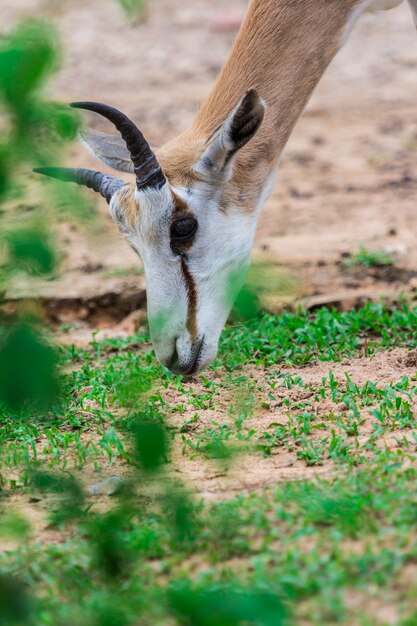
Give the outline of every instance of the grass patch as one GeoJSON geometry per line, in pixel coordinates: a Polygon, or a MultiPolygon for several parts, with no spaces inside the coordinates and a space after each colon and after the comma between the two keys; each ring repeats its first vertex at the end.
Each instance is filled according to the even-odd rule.
{"type": "Polygon", "coordinates": [[[386,606],[395,611],[397,624],[411,624],[416,613],[415,550],[417,430],[416,425],[417,376],[409,369],[395,380],[379,381],[377,375],[364,383],[334,372],[335,364],[348,357],[373,355],[390,348],[416,349],[417,310],[405,304],[396,310],[373,304],[346,314],[323,309],[314,314],[267,315],[228,328],[222,339],[218,361],[205,374],[187,381],[166,371],[156,362],[146,336],[93,342],[87,349],[63,347],[59,358],[66,372],[61,378],[64,400],[46,415],[2,409],[0,438],[3,490],[0,535],[11,537],[16,547],[0,555],[0,569],[15,585],[15,596],[28,605],[27,625],[69,624],[122,626],[184,624],[209,625],[382,624],[386,606]],[[285,455],[289,463],[310,477],[274,486],[212,505],[193,495],[175,477],[185,461],[197,464],[209,462],[218,468],[217,482],[227,483],[229,469],[248,455],[254,465],[285,455]],[[90,498],[87,489],[99,470],[125,477],[125,488],[112,500],[90,498]],[[328,361],[328,372],[316,381],[306,382],[303,366],[328,361]],[[23,513],[29,505],[45,512],[43,530],[31,527],[31,513],[23,513]],[[17,518],[8,505],[17,498],[23,505],[17,518]],[[326,480],[313,473],[325,468],[326,480]]]}
{"type": "Polygon", "coordinates": [[[361,246],[358,251],[345,261],[344,262],[344,267],[355,267],[359,266],[368,267],[388,266],[394,264],[394,257],[389,253],[384,250],[377,250],[371,251],[362,246],[361,246]]]}
{"type": "Polygon", "coordinates": [[[329,482],[317,481],[284,484],[275,490],[258,493],[213,506],[190,505],[191,530],[180,537],[171,513],[145,512],[135,507],[105,514],[92,511],[79,519],[77,536],[59,546],[24,545],[18,550],[1,556],[2,571],[20,575],[24,584],[37,590],[36,607],[37,623],[97,623],[96,607],[100,604],[119,607],[125,624],[149,623],[164,624],[177,616],[183,603],[199,623],[203,624],[208,611],[216,619],[218,598],[229,607],[231,622],[214,623],[247,623],[246,615],[238,610],[239,596],[248,615],[254,614],[253,623],[296,624],[303,620],[310,624],[350,623],[355,615],[346,599],[352,591],[363,594],[359,624],[379,623],[368,604],[375,604],[382,610],[387,599],[398,604],[398,623],[416,610],[415,582],[401,575],[416,562],[415,521],[417,508],[416,469],[405,470],[393,457],[371,469],[329,482]],[[103,577],[103,558],[110,578],[103,577]],[[259,602],[263,598],[268,607],[266,614],[259,602]],[[116,596],[115,578],[122,587],[116,596]],[[125,610],[125,606],[134,608],[136,615],[125,610]],[[112,545],[106,545],[110,533],[112,545]],[[83,597],[82,609],[79,603],[81,593],[83,597]]]}

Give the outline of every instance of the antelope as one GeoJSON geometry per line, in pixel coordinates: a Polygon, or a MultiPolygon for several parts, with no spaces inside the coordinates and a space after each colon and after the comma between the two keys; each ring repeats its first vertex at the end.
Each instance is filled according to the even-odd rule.
{"type": "MultiPolygon", "coordinates": [[[[210,94],[199,110],[189,129],[154,152],[137,126],[125,115],[111,106],[89,102],[73,103],[73,107],[94,112],[108,119],[120,133],[116,136],[85,130],[83,138],[96,156],[114,169],[134,174],[135,182],[131,184],[109,175],[85,169],[37,168],[36,172],[91,188],[107,199],[111,216],[143,262],[146,280],[149,329],[158,360],[176,374],[191,375],[208,365],[216,357],[219,339],[235,298],[245,279],[257,223],[262,207],[272,191],[281,154],[295,124],[326,68],[348,37],[361,14],[395,7],[403,0],[252,0],[230,54],[210,94]]],[[[417,0],[408,1],[417,25],[417,0]]]]}

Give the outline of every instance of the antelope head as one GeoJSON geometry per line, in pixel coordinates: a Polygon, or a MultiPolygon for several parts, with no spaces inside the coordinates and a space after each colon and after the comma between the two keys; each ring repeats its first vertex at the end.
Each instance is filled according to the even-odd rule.
{"type": "Polygon", "coordinates": [[[120,137],[89,131],[83,137],[96,155],[112,167],[135,174],[135,184],[127,184],[122,180],[92,170],[57,168],[37,168],[37,172],[91,188],[102,195],[108,202],[111,216],[143,262],[147,287],[148,318],[152,340],[158,360],[174,372],[188,375],[196,372],[211,362],[216,356],[219,337],[229,314],[235,297],[245,278],[256,225],[256,208],[243,210],[238,201],[239,193],[234,177],[235,161],[240,150],[256,133],[264,117],[265,106],[255,90],[249,90],[217,129],[208,138],[196,133],[186,134],[161,149],[157,157],[138,128],[127,116],[110,106],[94,103],[75,103],[71,106],[99,113],[112,122],[119,132],[120,137]]]}

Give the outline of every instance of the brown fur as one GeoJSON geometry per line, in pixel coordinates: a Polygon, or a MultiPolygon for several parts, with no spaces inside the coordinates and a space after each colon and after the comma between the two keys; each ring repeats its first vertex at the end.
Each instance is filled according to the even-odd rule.
{"type": "Polygon", "coordinates": [[[123,214],[123,218],[121,221],[127,229],[135,230],[136,229],[138,213],[138,205],[135,198],[135,186],[132,184],[127,184],[120,189],[118,199],[119,197],[118,205],[122,208],[123,214]]]}
{"type": "Polygon", "coordinates": [[[185,188],[192,187],[199,179],[197,175],[192,170],[193,165],[195,164],[201,155],[206,145],[206,140],[193,133],[181,135],[158,150],[157,157],[166,176],[172,185],[185,188]]]}
{"type": "Polygon", "coordinates": [[[201,155],[208,139],[223,122],[228,114],[248,89],[255,88],[268,106],[264,121],[257,135],[241,150],[236,159],[233,180],[226,187],[222,201],[224,207],[236,201],[238,190],[245,189],[245,202],[241,209],[252,210],[266,181],[274,168],[296,122],[323,73],[343,42],[343,33],[352,10],[359,4],[361,0],[252,0],[247,15],[238,35],[230,55],[211,93],[200,109],[191,128],[185,133],[162,148],[158,157],[167,176],[172,183],[187,187],[196,182],[196,178],[191,169],[201,155]]]}

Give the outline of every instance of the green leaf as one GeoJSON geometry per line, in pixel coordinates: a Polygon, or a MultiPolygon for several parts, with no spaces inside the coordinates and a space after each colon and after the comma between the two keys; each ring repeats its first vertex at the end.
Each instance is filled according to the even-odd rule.
{"type": "Polygon", "coordinates": [[[45,232],[39,229],[19,229],[6,234],[10,259],[11,269],[24,271],[30,275],[40,275],[49,273],[55,268],[55,255],[47,238],[45,232]]]}
{"type": "Polygon", "coordinates": [[[261,309],[261,304],[259,298],[253,289],[245,287],[238,294],[233,307],[233,316],[243,321],[248,320],[257,316],[261,309]]]}
{"type": "Polygon", "coordinates": [[[31,613],[30,603],[24,587],[22,583],[16,579],[0,574],[0,626],[9,626],[27,624],[31,613]]]}
{"type": "Polygon", "coordinates": [[[180,624],[196,626],[278,626],[283,625],[286,612],[279,597],[268,591],[255,591],[247,589],[235,589],[231,586],[214,586],[210,589],[194,589],[185,585],[178,585],[169,590],[168,597],[171,605],[178,616],[180,624]]]}
{"type": "Polygon", "coordinates": [[[162,425],[155,421],[151,421],[140,417],[134,426],[136,450],[137,459],[142,468],[149,471],[156,471],[165,460],[167,453],[167,445],[165,431],[162,425]]]}
{"type": "Polygon", "coordinates": [[[32,95],[43,83],[56,64],[58,51],[54,34],[50,26],[45,23],[33,20],[22,23],[15,29],[9,37],[4,40],[0,50],[0,94],[8,106],[15,111],[21,110],[32,95]]]}
{"type": "Polygon", "coordinates": [[[10,329],[2,338],[0,345],[0,402],[9,410],[14,411],[19,410],[26,406],[30,407],[34,410],[44,410],[48,408],[57,400],[60,388],[56,367],[56,358],[53,349],[46,345],[34,328],[24,323],[19,323],[10,329]]]}

